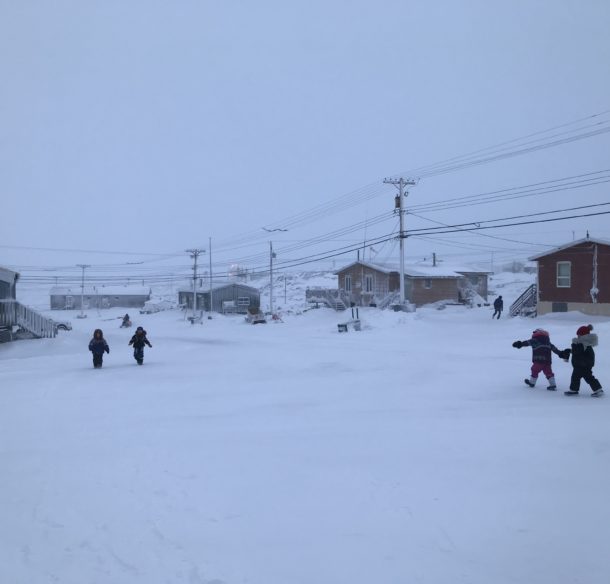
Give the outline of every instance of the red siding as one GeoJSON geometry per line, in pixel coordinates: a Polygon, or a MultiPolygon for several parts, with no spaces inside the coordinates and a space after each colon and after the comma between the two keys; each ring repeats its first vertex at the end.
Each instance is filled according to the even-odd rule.
{"type": "Polygon", "coordinates": [[[570,248],[561,250],[538,259],[539,300],[553,302],[577,302],[592,303],[590,292],[593,282],[593,268],[594,246],[597,245],[598,282],[597,286],[599,290],[598,303],[610,303],[610,246],[591,242],[584,242],[570,248]],[[557,287],[557,262],[571,261],[571,284],[569,288],[557,287]]]}

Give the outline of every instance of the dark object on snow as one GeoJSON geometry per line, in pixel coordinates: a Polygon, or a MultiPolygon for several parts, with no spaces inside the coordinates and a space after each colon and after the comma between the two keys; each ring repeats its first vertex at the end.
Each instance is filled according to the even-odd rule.
{"type": "Polygon", "coordinates": [[[103,333],[101,329],[96,329],[91,340],[89,344],[89,349],[93,355],[93,362],[94,368],[101,368],[103,361],[103,356],[104,352],[109,353],[109,347],[106,341],[103,337],[103,333]]]}
{"type": "Polygon", "coordinates": [[[144,346],[147,345],[152,348],[152,344],[148,340],[146,336],[146,332],[141,326],[136,329],[136,333],[134,334],[129,342],[129,345],[133,345],[134,349],[134,358],[139,365],[143,365],[144,353],[144,346]]]}
{"type": "Polygon", "coordinates": [[[128,314],[125,314],[125,315],[122,320],[122,324],[121,322],[120,328],[128,328],[132,326],[132,323],[128,314]]]}

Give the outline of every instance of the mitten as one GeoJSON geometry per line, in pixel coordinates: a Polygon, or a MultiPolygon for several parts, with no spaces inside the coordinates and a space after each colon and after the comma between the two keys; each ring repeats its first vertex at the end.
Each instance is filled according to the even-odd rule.
{"type": "Polygon", "coordinates": [[[518,348],[518,349],[522,348],[523,344],[522,341],[516,341],[512,343],[512,345],[514,348],[518,348]]]}

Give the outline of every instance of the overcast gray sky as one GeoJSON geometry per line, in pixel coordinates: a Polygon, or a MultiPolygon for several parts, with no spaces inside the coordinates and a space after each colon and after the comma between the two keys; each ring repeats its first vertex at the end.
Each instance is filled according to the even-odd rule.
{"type": "MultiPolygon", "coordinates": [[[[130,258],[117,256],[116,262],[151,258],[144,253],[171,253],[195,246],[206,247],[210,236],[219,243],[218,262],[225,263],[266,250],[264,226],[282,227],[284,219],[366,187],[371,196],[328,212],[273,236],[279,249],[392,210],[393,189],[380,183],[384,177],[610,110],[610,3],[606,0],[470,1],[248,1],[58,0],[53,2],[0,0],[0,192],[2,200],[0,263],[20,265],[82,261],[93,263],[104,256],[23,250],[27,247],[134,252],[130,258]],[[231,242],[248,233],[237,248],[231,242]]],[[[435,177],[424,178],[411,191],[407,203],[417,205],[610,168],[610,133],[435,177]]],[[[609,183],[586,188],[427,215],[444,223],[481,220],[609,201],[609,183]]],[[[587,227],[598,237],[610,238],[608,215],[584,220],[507,228],[492,233],[518,242],[552,244],[583,236],[587,227]]],[[[470,235],[444,236],[444,241],[408,239],[408,255],[443,254],[511,249],[528,254],[526,245],[470,235]]],[[[331,249],[393,230],[394,220],[331,239],[314,250],[331,249]]],[[[431,226],[424,218],[407,217],[409,227],[431,226]]],[[[313,248],[285,252],[285,257],[307,255],[313,248]]]]}

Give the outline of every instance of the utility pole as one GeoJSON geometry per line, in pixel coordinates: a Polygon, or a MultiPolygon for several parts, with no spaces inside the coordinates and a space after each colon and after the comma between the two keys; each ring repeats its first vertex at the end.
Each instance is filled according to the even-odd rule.
{"type": "Polygon", "coordinates": [[[194,261],[193,274],[193,318],[192,322],[194,323],[196,317],[197,303],[196,285],[197,275],[197,265],[198,257],[200,254],[205,252],[205,250],[199,249],[188,249],[184,251],[186,251],[194,261]]]}
{"type": "Polygon", "coordinates": [[[209,288],[210,286],[209,295],[209,311],[210,315],[209,318],[211,318],[211,314],[213,310],[213,292],[212,285],[213,287],[212,266],[212,244],[211,242],[213,238],[209,237],[209,288]]]}
{"type": "Polygon", "coordinates": [[[272,243],[270,240],[269,244],[270,254],[270,271],[269,269],[270,275],[270,312],[273,316],[273,259],[275,258],[275,254],[273,251],[272,243]]]}
{"type": "Polygon", "coordinates": [[[90,265],[82,264],[77,264],[77,267],[80,267],[82,270],[81,293],[81,312],[79,316],[78,314],[78,318],[86,318],[86,315],[84,313],[84,290],[85,272],[86,268],[91,267],[90,265]]]}
{"type": "Polygon", "coordinates": [[[384,184],[392,184],[398,188],[399,193],[395,198],[395,211],[398,209],[400,225],[399,231],[400,249],[400,302],[402,306],[405,302],[404,262],[404,240],[407,236],[404,232],[404,208],[403,199],[408,194],[405,190],[405,186],[411,186],[416,184],[416,180],[400,178],[398,179],[384,179],[384,184]]]}
{"type": "MultiPolygon", "coordinates": [[[[270,270],[269,268],[270,275],[270,313],[273,314],[273,259],[276,257],[273,251],[272,243],[273,242],[269,241],[270,257],[270,270]]],[[[262,227],[263,230],[267,232],[285,232],[289,230],[280,228],[271,228],[262,227]]]]}

